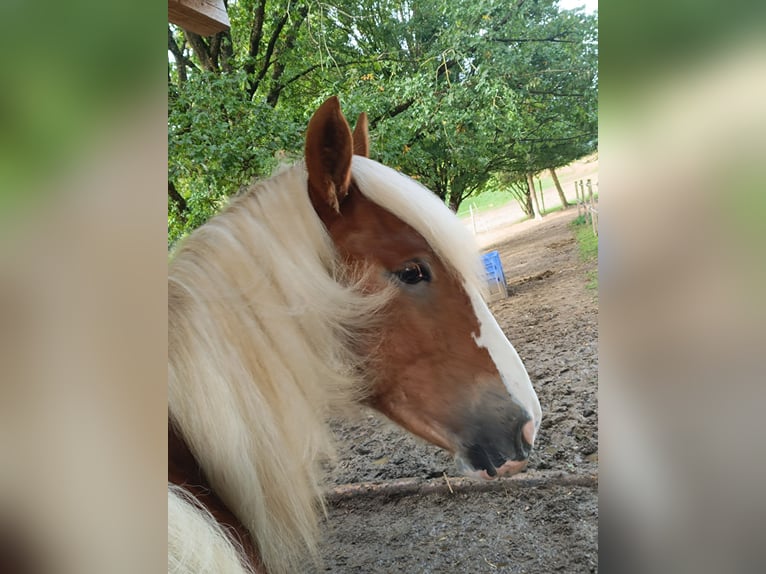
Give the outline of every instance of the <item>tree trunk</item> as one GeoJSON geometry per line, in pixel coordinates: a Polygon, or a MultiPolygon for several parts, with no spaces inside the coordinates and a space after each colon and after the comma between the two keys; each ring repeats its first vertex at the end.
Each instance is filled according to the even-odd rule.
{"type": "MultiPolygon", "coordinates": [[[[283,58],[278,58],[275,62],[272,74],[272,79],[271,88],[267,96],[267,103],[272,107],[276,107],[279,98],[284,85],[282,82],[282,77],[285,68],[285,64],[283,58]]],[[[297,15],[294,19],[292,28],[287,34],[283,44],[282,53],[288,53],[293,50],[298,34],[299,30],[308,14],[308,6],[303,6],[298,10],[297,15]]]]}
{"type": "Polygon", "coordinates": [[[209,46],[205,41],[203,37],[190,31],[184,30],[185,36],[194,53],[204,70],[217,73],[218,72],[217,63],[211,57],[209,46]]]}
{"type": "Polygon", "coordinates": [[[177,207],[179,215],[182,221],[186,222],[186,218],[188,206],[186,201],[184,197],[178,192],[173,182],[168,180],[168,195],[169,197],[177,207]]]}
{"type": "Polygon", "coordinates": [[[532,173],[527,173],[527,185],[529,192],[532,197],[532,201],[534,213],[534,220],[541,220],[542,216],[539,208],[537,195],[535,189],[532,173]]]}
{"type": "MultiPolygon", "coordinates": [[[[276,22],[270,38],[267,45],[263,58],[263,62],[257,77],[249,79],[248,95],[252,100],[260,84],[273,64],[272,58],[274,55],[277,41],[281,35],[284,28],[290,17],[290,12],[285,12],[280,20],[276,22]]],[[[261,4],[265,5],[265,1],[261,4]]]]}
{"type": "Polygon", "coordinates": [[[187,65],[193,69],[196,69],[193,63],[184,56],[183,51],[184,45],[179,46],[176,42],[171,29],[168,25],[168,48],[173,55],[176,63],[176,67],[178,74],[179,86],[183,84],[187,79],[187,65]]]}
{"type": "Polygon", "coordinates": [[[462,201],[462,197],[452,195],[449,200],[449,208],[456,214],[462,201]]]}
{"type": "Polygon", "coordinates": [[[529,217],[534,217],[535,214],[531,196],[529,192],[529,187],[527,183],[525,183],[524,186],[526,190],[525,196],[525,206],[524,210],[526,215],[529,217]]]}
{"type": "Polygon", "coordinates": [[[549,171],[552,177],[554,184],[556,188],[563,208],[565,209],[570,206],[566,198],[562,187],[560,183],[554,168],[549,168],[549,171]]]}
{"type": "Polygon", "coordinates": [[[531,198],[529,197],[528,188],[526,181],[519,179],[510,182],[508,188],[512,196],[517,202],[522,211],[529,217],[533,217],[533,209],[531,203],[531,198]]]}
{"type": "Polygon", "coordinates": [[[232,63],[234,59],[233,42],[231,35],[231,30],[229,29],[223,33],[224,35],[221,46],[221,66],[224,72],[229,73],[233,71],[232,63]]]}

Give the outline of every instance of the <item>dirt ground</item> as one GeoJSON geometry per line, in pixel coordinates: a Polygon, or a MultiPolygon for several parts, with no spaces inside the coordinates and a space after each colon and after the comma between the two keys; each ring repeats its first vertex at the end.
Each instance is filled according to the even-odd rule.
{"type": "Polygon", "coordinates": [[[437,487],[415,492],[387,491],[376,495],[362,494],[331,499],[323,526],[323,571],[340,573],[451,572],[576,573],[597,571],[597,503],[598,431],[597,396],[598,301],[596,292],[586,289],[588,271],[595,268],[595,262],[581,262],[569,223],[578,215],[575,207],[548,215],[540,222],[528,221],[478,236],[483,252],[498,249],[509,287],[509,296],[490,305],[500,325],[524,361],[541,402],[543,419],[527,471],[512,478],[496,481],[491,490],[467,487],[451,493],[445,477],[460,476],[448,454],[411,436],[369,411],[356,420],[333,425],[339,440],[339,460],[329,473],[330,485],[410,479],[437,487]],[[578,483],[578,476],[591,478],[578,483]]]}

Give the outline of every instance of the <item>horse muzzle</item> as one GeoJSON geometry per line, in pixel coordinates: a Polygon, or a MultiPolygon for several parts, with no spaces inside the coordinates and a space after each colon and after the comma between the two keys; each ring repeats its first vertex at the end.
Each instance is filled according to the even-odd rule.
{"type": "Polygon", "coordinates": [[[489,479],[499,476],[510,476],[524,469],[535,439],[536,429],[534,421],[526,411],[515,403],[509,402],[502,406],[495,404],[471,413],[460,434],[460,447],[456,454],[458,467],[464,474],[480,478],[489,479]]]}

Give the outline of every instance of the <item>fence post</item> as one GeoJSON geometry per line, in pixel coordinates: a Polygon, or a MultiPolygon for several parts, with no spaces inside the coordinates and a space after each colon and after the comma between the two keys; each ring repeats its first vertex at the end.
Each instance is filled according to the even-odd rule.
{"type": "Polygon", "coordinates": [[[586,218],[589,223],[592,223],[592,214],[590,210],[590,205],[588,196],[586,195],[586,191],[585,180],[581,180],[581,189],[584,203],[584,207],[586,215],[586,218]]]}
{"type": "Polygon", "coordinates": [[[578,217],[582,216],[582,208],[580,200],[579,182],[580,181],[576,180],[574,182],[576,198],[576,202],[578,211],[578,217]]]}
{"type": "Polygon", "coordinates": [[[587,184],[589,199],[591,218],[592,228],[594,235],[598,236],[597,229],[597,212],[595,208],[595,204],[591,180],[587,179],[587,184]]]}

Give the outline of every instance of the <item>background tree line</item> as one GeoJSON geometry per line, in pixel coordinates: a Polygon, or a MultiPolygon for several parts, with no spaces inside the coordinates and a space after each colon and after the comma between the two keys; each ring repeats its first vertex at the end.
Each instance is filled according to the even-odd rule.
{"type": "Polygon", "coordinates": [[[301,157],[304,129],[312,111],[329,95],[338,94],[349,119],[366,110],[370,119],[371,156],[418,179],[456,210],[464,199],[481,191],[491,178],[520,190],[519,200],[530,213],[529,188],[532,174],[564,165],[597,148],[597,17],[577,11],[559,11],[555,0],[377,0],[361,4],[347,0],[331,5],[301,0],[227,0],[231,30],[207,38],[168,26],[169,239],[171,243],[206,220],[226,199],[253,178],[268,175],[280,160],[301,157]]]}

